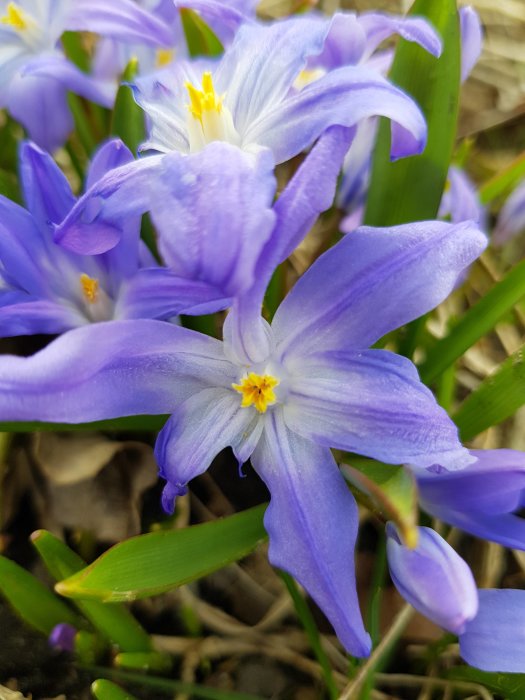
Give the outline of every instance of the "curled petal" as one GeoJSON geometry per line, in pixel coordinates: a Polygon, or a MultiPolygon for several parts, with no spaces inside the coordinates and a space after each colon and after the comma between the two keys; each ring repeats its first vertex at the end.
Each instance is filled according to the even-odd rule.
{"type": "Polygon", "coordinates": [[[440,56],[442,49],[442,42],[436,31],[428,21],[419,17],[404,17],[391,14],[371,12],[362,14],[358,19],[366,34],[366,50],[363,58],[369,58],[382,41],[396,33],[407,41],[415,42],[436,58],[440,56]]]}
{"type": "Polygon", "coordinates": [[[357,506],[342,477],[329,450],[302,438],[287,429],[277,409],[267,416],[263,436],[252,457],[253,465],[270,490],[271,501],[265,515],[265,525],[270,538],[269,558],[272,564],[290,573],[303,585],[331,622],[341,642],[352,655],[365,656],[370,653],[370,639],[363,626],[355,585],[354,551],[358,525],[357,506]]]}
{"type": "Polygon", "coordinates": [[[430,528],[418,527],[418,546],[411,550],[403,544],[393,523],[387,523],[387,555],[390,572],[397,589],[410,604],[435,623],[455,634],[461,634],[470,620],[475,617],[478,609],[477,588],[472,574],[467,564],[443,538],[430,528]]]}

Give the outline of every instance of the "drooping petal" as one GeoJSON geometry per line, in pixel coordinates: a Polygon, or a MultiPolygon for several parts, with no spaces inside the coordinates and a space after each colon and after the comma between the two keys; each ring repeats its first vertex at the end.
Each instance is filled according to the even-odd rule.
{"type": "Polygon", "coordinates": [[[461,81],[464,82],[467,78],[480,57],[483,43],[483,32],[479,15],[474,8],[469,6],[459,8],[461,47],[461,81]]]}
{"type": "Polygon", "coordinates": [[[130,0],[112,0],[108,3],[104,0],[76,0],[70,4],[70,10],[65,20],[65,28],[74,31],[89,31],[128,42],[136,42],[140,44],[159,45],[170,46],[172,40],[171,33],[168,26],[154,15],[130,0]]]}
{"type": "Polygon", "coordinates": [[[265,515],[265,525],[270,538],[269,560],[272,564],[290,573],[301,583],[327,616],[342,643],[350,653],[356,656],[367,656],[370,651],[370,639],[364,628],[356,592],[354,562],[354,550],[358,525],[357,506],[341,475],[329,450],[302,438],[287,429],[277,409],[267,416],[264,433],[252,457],[253,465],[270,490],[271,501],[265,515]]]}
{"type": "MultiPolygon", "coordinates": [[[[253,416],[252,411],[241,408],[238,396],[231,388],[209,388],[193,395],[180,405],[159,434],[155,448],[155,455],[160,468],[160,476],[167,480],[170,487],[170,494],[174,491],[179,495],[185,493],[187,483],[207,469],[216,455],[226,447],[239,440],[252,421],[253,416]]],[[[235,366],[231,365],[230,373],[232,383],[236,378],[235,366]]]]}
{"type": "Polygon", "coordinates": [[[410,463],[423,468],[439,462],[451,469],[458,469],[473,460],[460,444],[456,427],[445,412],[436,402],[431,392],[420,381],[414,365],[407,359],[390,352],[381,350],[348,351],[313,354],[284,363],[288,374],[289,393],[284,410],[284,418],[289,428],[314,442],[364,455],[392,464],[410,463]]]}
{"type": "Polygon", "coordinates": [[[387,555],[390,573],[397,589],[406,600],[421,613],[440,626],[455,634],[462,634],[468,622],[474,618],[478,609],[478,598],[476,585],[470,568],[448,543],[433,530],[426,527],[418,527],[418,545],[413,550],[403,544],[393,523],[387,523],[387,555]]]}
{"type": "Polygon", "coordinates": [[[468,176],[465,171],[455,166],[450,166],[448,174],[447,187],[442,198],[438,214],[439,218],[449,217],[453,223],[458,223],[469,220],[477,223],[483,230],[486,226],[486,210],[482,205],[477,191],[475,186],[468,176]]]}
{"type": "Polygon", "coordinates": [[[73,423],[86,422],[128,415],[169,413],[190,395],[203,388],[224,384],[224,368],[230,365],[224,358],[220,342],[203,335],[161,321],[133,320],[91,324],[65,333],[41,351],[28,358],[0,356],[0,421],[35,420],[73,423]]]}
{"type": "Polygon", "coordinates": [[[397,34],[408,41],[417,43],[433,56],[439,57],[442,49],[442,42],[436,31],[428,21],[420,17],[406,17],[376,12],[362,13],[358,19],[366,34],[366,48],[363,59],[369,58],[383,40],[391,36],[397,34]]]}
{"type": "Polygon", "coordinates": [[[295,285],[277,311],[272,325],[283,354],[298,355],[321,349],[367,348],[388,332],[422,315],[440,303],[452,290],[460,274],[485,248],[487,241],[483,233],[470,221],[457,225],[431,221],[380,229],[363,227],[346,236],[317,260],[295,285]]]}
{"type": "Polygon", "coordinates": [[[129,217],[140,215],[149,209],[151,200],[151,189],[155,174],[161,164],[162,156],[152,156],[115,168],[93,184],[79,200],[61,224],[55,230],[55,241],[65,248],[76,253],[93,255],[103,253],[114,247],[121,238],[129,217]]]}
{"type": "Polygon", "coordinates": [[[273,160],[269,152],[262,152],[256,157],[244,153],[236,147],[226,143],[214,142],[198,153],[188,156],[174,152],[163,159],[152,197],[151,215],[158,232],[158,246],[164,260],[174,273],[191,280],[199,280],[222,291],[223,298],[239,295],[253,285],[256,265],[263,249],[273,230],[275,215],[271,208],[276,185],[273,169],[273,160]]]}
{"type": "Polygon", "coordinates": [[[165,268],[158,267],[141,269],[128,281],[121,293],[116,306],[115,317],[120,319],[147,318],[168,319],[179,314],[197,315],[214,312],[226,308],[230,305],[231,300],[220,295],[222,291],[204,282],[182,278],[165,268]]]}
{"type": "Polygon", "coordinates": [[[250,124],[242,135],[244,144],[258,144],[271,148],[278,163],[285,161],[310,146],[323,131],[332,125],[353,126],[363,119],[379,115],[391,119],[398,127],[392,129],[391,155],[393,159],[422,152],[426,142],[426,125],[423,115],[412,99],[374,71],[361,67],[347,66],[330,72],[264,112],[250,124]]]}
{"type": "Polygon", "coordinates": [[[460,652],[463,659],[472,666],[490,672],[523,673],[525,653],[525,591],[509,589],[505,590],[483,589],[478,591],[479,597],[479,611],[476,617],[468,623],[465,633],[460,636],[460,652]]]}
{"type": "Polygon", "coordinates": [[[273,208],[277,218],[272,235],[259,256],[255,270],[254,283],[250,290],[235,299],[225,327],[225,337],[240,363],[251,363],[262,361],[268,355],[267,330],[261,322],[261,308],[267,286],[276,267],[291,254],[310,229],[319,214],[331,206],[342,161],[352,137],[352,131],[343,127],[331,127],[322,135],[278,198],[273,208]]]}
{"type": "Polygon", "coordinates": [[[24,126],[32,140],[39,146],[49,152],[53,152],[65,142],[69,134],[73,129],[73,121],[66,99],[67,88],[57,80],[40,76],[22,75],[18,73],[10,83],[7,103],[7,107],[12,116],[24,126]]]}
{"type": "Polygon", "coordinates": [[[52,240],[52,224],[61,222],[76,202],[67,179],[50,155],[30,142],[23,142],[19,149],[20,175],[25,203],[37,223],[48,231],[50,243],[52,240]]]}

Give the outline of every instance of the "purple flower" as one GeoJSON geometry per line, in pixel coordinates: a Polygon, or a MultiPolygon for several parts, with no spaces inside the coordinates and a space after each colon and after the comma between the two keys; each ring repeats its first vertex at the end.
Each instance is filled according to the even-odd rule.
{"type": "Polygon", "coordinates": [[[492,241],[497,245],[502,245],[516,236],[525,231],[525,182],[522,182],[513,192],[506,201],[499,214],[493,233],[492,241]]]}
{"type": "Polygon", "coordinates": [[[475,186],[468,176],[465,171],[456,166],[450,166],[447,181],[440,205],[438,216],[443,219],[449,217],[452,222],[457,223],[468,220],[476,221],[482,230],[486,228],[487,213],[485,207],[481,204],[477,190],[475,186]]]}
{"type": "Polygon", "coordinates": [[[479,597],[479,611],[476,617],[467,624],[466,630],[459,638],[461,655],[466,662],[475,667],[490,672],[515,673],[523,673],[525,669],[525,591],[508,589],[500,590],[487,589],[478,591],[479,597]]]}
{"type": "Polygon", "coordinates": [[[294,242],[287,226],[303,208],[296,190],[280,203],[281,226],[273,232],[258,263],[253,287],[235,302],[224,327],[224,343],[174,325],[154,321],[112,322],[69,331],[32,358],[6,357],[0,358],[0,419],[80,422],[140,413],[173,413],[158,437],[156,452],[161,474],[167,481],[163,501],[168,510],[188,481],[204,471],[220,450],[230,445],[241,464],[249,458],[273,496],[264,521],[270,536],[270,561],[298,578],[327,615],[345,647],[355,655],[367,655],[371,644],[362,624],[356,595],[353,556],[358,524],[357,508],[329,448],[348,450],[393,463],[409,462],[424,467],[440,461],[451,469],[463,468],[471,459],[459,442],[455,427],[420,380],[411,361],[384,350],[366,349],[386,333],[425,313],[448,295],[461,271],[484,250],[485,238],[473,225],[424,222],[385,229],[364,228],[345,238],[315,262],[282,303],[270,327],[260,316],[262,295],[277,260],[294,242]]]}
{"type": "Polygon", "coordinates": [[[127,41],[134,41],[161,46],[169,41],[170,35],[164,24],[130,0],[73,0],[21,0],[17,2],[0,0],[0,106],[5,106],[13,116],[22,123],[36,143],[50,152],[63,144],[73,125],[66,98],[68,89],[104,106],[112,106],[115,84],[105,84],[82,72],[65,57],[59,43],[62,33],[67,30],[86,30],[127,41]]]}
{"type": "Polygon", "coordinates": [[[450,472],[440,469],[434,469],[427,472],[420,471],[416,472],[422,508],[438,518],[481,538],[497,542],[505,546],[517,549],[525,549],[525,521],[515,513],[525,504],[525,453],[512,450],[472,450],[471,454],[476,460],[460,472],[450,472]]]}
{"type": "Polygon", "coordinates": [[[50,646],[60,651],[65,651],[71,653],[73,653],[75,649],[75,638],[77,634],[77,631],[74,627],[67,623],[58,623],[52,630],[48,639],[50,646]]]}
{"type": "Polygon", "coordinates": [[[249,23],[241,26],[232,44],[218,63],[200,62],[193,64],[181,61],[155,77],[139,79],[135,87],[135,98],[148,116],[150,124],[149,140],[142,147],[164,153],[175,150],[187,153],[200,150],[212,141],[221,140],[252,151],[261,147],[271,148],[277,163],[287,160],[308,147],[331,125],[352,126],[362,119],[379,114],[393,120],[392,157],[396,158],[420,151],[424,148],[426,129],[422,114],[410,98],[374,71],[360,67],[350,66],[335,70],[298,91],[292,89],[292,85],[305,65],[308,57],[321,51],[331,26],[331,20],[321,21],[304,17],[285,20],[266,26],[249,23]]]}
{"type": "MultiPolygon", "coordinates": [[[[128,217],[122,242],[110,252],[97,256],[78,256],[63,249],[53,242],[54,224],[61,221],[75,204],[75,198],[65,177],[50,156],[33,144],[25,141],[20,148],[20,178],[27,210],[0,195],[1,229],[0,246],[0,336],[9,336],[31,333],[59,333],[71,328],[88,323],[116,318],[134,318],[138,311],[131,295],[130,281],[142,265],[152,266],[157,264],[139,239],[140,217],[128,217]]],[[[88,171],[87,186],[91,185],[113,168],[134,159],[132,154],[118,139],[105,144],[98,150],[88,171]]]]}
{"type": "Polygon", "coordinates": [[[396,587],[403,597],[416,609],[438,625],[455,634],[462,634],[468,622],[476,615],[478,608],[478,597],[475,581],[468,565],[443,538],[430,528],[418,527],[418,545],[413,550],[404,545],[393,523],[387,523],[387,554],[390,573],[396,587]]]}

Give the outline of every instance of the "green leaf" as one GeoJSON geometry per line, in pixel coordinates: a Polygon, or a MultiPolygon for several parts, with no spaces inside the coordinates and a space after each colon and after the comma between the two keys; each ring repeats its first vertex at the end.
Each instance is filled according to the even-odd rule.
{"type": "Polygon", "coordinates": [[[394,163],[389,161],[390,143],[390,122],[382,118],[374,156],[365,217],[366,225],[386,226],[434,218],[437,214],[454,146],[457,121],[460,79],[460,50],[458,17],[455,0],[416,0],[409,15],[426,17],[442,36],[444,50],[438,60],[417,44],[400,40],[389,77],[393,82],[411,95],[421,107],[428,125],[428,141],[425,151],[420,155],[402,159],[394,163]]]}
{"type": "Polygon", "coordinates": [[[493,673],[483,671],[470,667],[461,667],[452,669],[447,673],[447,677],[453,680],[469,681],[486,687],[507,700],[522,700],[525,696],[525,674],[515,674],[493,673]]]}
{"type": "Polygon", "coordinates": [[[76,598],[93,598],[109,602],[132,600],[156,595],[201,577],[245,556],[267,537],[262,520],[266,506],[263,505],[226,518],[180,530],[156,532],[132,538],[114,546],[84,570],[58,584],[56,588],[61,594],[76,598]]]}
{"type": "Polygon", "coordinates": [[[54,423],[34,421],[18,422],[0,422],[0,432],[36,432],[59,431],[133,431],[156,432],[162,428],[169,416],[165,415],[154,416],[142,415],[85,423],[72,424],[66,423],[54,423]]]}
{"type": "MultiPolygon", "coordinates": [[[[100,633],[107,639],[125,652],[149,652],[152,647],[150,637],[126,608],[119,605],[106,605],[97,601],[89,601],[79,600],[75,603],[79,609],[100,633]]],[[[44,530],[40,530],[32,534],[31,540],[52,576],[58,581],[71,576],[84,569],[86,564],[80,557],[63,542],[50,533],[44,530]]]]}
{"type": "Polygon", "coordinates": [[[192,58],[203,56],[218,56],[222,54],[224,49],[219,39],[211,29],[195,11],[186,8],[182,8],[180,13],[189,53],[192,58]]]}
{"type": "MultiPolygon", "coordinates": [[[[132,89],[127,84],[121,84],[117,92],[114,109],[112,116],[111,133],[119,137],[136,156],[140,144],[145,141],[145,122],[144,113],[134,99],[132,89]]],[[[126,67],[122,76],[122,81],[129,82],[135,78],[138,68],[138,59],[132,58],[126,67]]]]}
{"type": "Polygon", "coordinates": [[[480,187],[479,192],[479,196],[482,204],[488,204],[498,196],[509,193],[525,175],[525,153],[522,153],[505,168],[500,171],[480,187]]]}
{"type": "Polygon", "coordinates": [[[471,393],[458,409],[453,418],[459,429],[462,441],[468,441],[491,426],[495,425],[512,416],[525,402],[525,350],[522,348],[511,356],[492,374],[487,377],[475,391],[471,393]]]}
{"type": "Polygon", "coordinates": [[[418,499],[415,479],[409,471],[400,466],[395,466],[351,456],[352,466],[344,463],[341,468],[344,476],[359,493],[365,496],[365,501],[368,507],[379,512],[383,519],[394,521],[398,528],[407,546],[412,547],[417,546],[418,499]]]}
{"type": "Polygon", "coordinates": [[[94,696],[98,700],[137,700],[136,696],[133,696],[119,686],[105,679],[98,679],[92,684],[91,689],[94,696]]]}
{"type": "Polygon", "coordinates": [[[419,368],[421,378],[425,383],[429,383],[437,377],[469,348],[492,329],[525,295],[525,258],[517,265],[481,299],[462,316],[445,337],[436,342],[432,348],[428,351],[426,359],[419,368]]]}
{"type": "Polygon", "coordinates": [[[48,636],[56,625],[60,623],[68,623],[76,628],[82,625],[81,621],[69,607],[32,575],[14,562],[0,555],[0,592],[27,624],[48,636]]]}
{"type": "Polygon", "coordinates": [[[165,673],[170,671],[172,666],[172,658],[168,654],[156,651],[150,652],[122,652],[116,655],[114,662],[116,667],[132,669],[133,670],[140,670],[144,672],[152,672],[165,673]]]}
{"type": "Polygon", "coordinates": [[[88,51],[84,47],[81,36],[78,32],[66,31],[61,35],[61,43],[66,55],[82,72],[89,73],[90,69],[90,59],[88,51]]]}

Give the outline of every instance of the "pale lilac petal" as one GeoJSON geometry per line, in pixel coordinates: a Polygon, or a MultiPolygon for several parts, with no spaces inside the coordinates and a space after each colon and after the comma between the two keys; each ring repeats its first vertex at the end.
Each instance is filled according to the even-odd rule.
{"type": "Polygon", "coordinates": [[[32,420],[74,423],[94,421],[128,415],[169,413],[189,396],[206,387],[224,384],[224,368],[229,366],[223,355],[221,343],[209,337],[161,321],[133,320],[91,324],[65,333],[41,351],[28,358],[0,356],[0,421],[32,420]]]}
{"type": "Polygon", "coordinates": [[[65,248],[76,253],[93,255],[106,252],[115,246],[122,237],[127,218],[140,215],[149,209],[151,200],[151,188],[155,181],[155,175],[161,165],[162,156],[151,156],[121,166],[110,171],[90,187],[55,231],[55,241],[65,248]]]}
{"type": "MultiPolygon", "coordinates": [[[[337,202],[338,206],[348,212],[352,211],[355,207],[362,207],[365,200],[371,162],[372,152],[376,141],[378,122],[374,117],[360,122],[357,128],[356,134],[345,158],[343,169],[343,175],[337,195],[337,202]]],[[[350,230],[354,230],[358,226],[355,226],[350,230]]]]}
{"type": "Polygon", "coordinates": [[[306,17],[297,17],[276,22],[271,25],[245,24],[240,27],[232,45],[225,53],[214,76],[218,94],[226,93],[227,97],[225,101],[232,114],[237,131],[244,136],[246,129],[262,115],[267,113],[288,94],[294,80],[306,64],[307,57],[321,52],[330,25],[329,21],[322,22],[306,17]]]}
{"type": "Polygon", "coordinates": [[[503,590],[485,589],[479,591],[479,613],[467,626],[466,632],[460,636],[460,652],[463,659],[472,666],[490,672],[515,673],[523,673],[525,669],[525,590],[503,590]]]}
{"type": "MultiPolygon", "coordinates": [[[[241,407],[238,395],[231,389],[213,387],[203,390],[193,395],[178,407],[159,434],[155,448],[155,456],[160,468],[160,476],[168,481],[171,493],[183,494],[189,481],[205,471],[218,453],[239,439],[250,424],[254,413],[241,407]]],[[[234,382],[236,378],[235,366],[230,365],[230,381],[234,382]]]]}
{"type": "Polygon", "coordinates": [[[250,288],[254,282],[256,265],[263,249],[272,234],[275,220],[272,204],[276,186],[271,152],[263,152],[254,157],[227,143],[213,142],[202,151],[189,156],[184,156],[175,152],[164,157],[152,194],[151,216],[158,233],[158,246],[163,259],[176,275],[193,280],[199,280],[221,291],[222,298],[238,295],[250,288]]]}
{"type": "Polygon", "coordinates": [[[271,501],[265,515],[265,525],[270,538],[269,559],[272,564],[292,574],[314,599],[331,622],[341,642],[350,653],[356,656],[367,656],[370,651],[370,639],[364,628],[356,592],[354,562],[354,551],[358,525],[357,506],[341,475],[329,450],[302,438],[287,429],[278,411],[272,411],[267,417],[264,433],[252,457],[253,465],[270,490],[271,501]]]}
{"type": "Polygon", "coordinates": [[[433,56],[439,57],[442,49],[442,42],[436,31],[428,21],[420,17],[406,17],[375,12],[361,14],[358,19],[366,34],[366,50],[363,58],[367,58],[372,54],[382,41],[391,36],[397,34],[408,41],[417,43],[433,56]]]}
{"type": "Polygon", "coordinates": [[[267,109],[251,122],[242,134],[244,144],[256,143],[272,149],[277,163],[285,161],[311,145],[320,134],[331,125],[353,126],[364,119],[379,115],[391,119],[393,123],[391,154],[393,159],[421,152],[426,144],[426,125],[423,115],[412,99],[374,71],[361,67],[350,66],[337,69],[316,80],[282,102],[267,109]]]}
{"type": "Polygon", "coordinates": [[[230,306],[231,300],[222,296],[220,290],[204,282],[182,278],[165,268],[158,267],[138,270],[136,274],[126,283],[120,294],[115,311],[115,317],[121,319],[144,318],[168,319],[179,314],[199,315],[206,313],[212,313],[230,306]]]}
{"type": "Polygon", "coordinates": [[[48,152],[52,152],[63,145],[74,126],[72,117],[66,100],[67,88],[63,84],[53,78],[39,77],[17,74],[10,83],[9,92],[6,106],[13,117],[19,121],[27,131],[31,140],[48,152]]]}
{"type": "Polygon", "coordinates": [[[282,353],[298,356],[317,349],[367,348],[388,332],[428,312],[449,295],[462,271],[482,252],[486,245],[486,237],[474,224],[467,222],[459,225],[430,221],[379,229],[363,227],[346,236],[319,259],[299,280],[278,309],[272,325],[282,353]]]}
{"type": "Polygon", "coordinates": [[[479,58],[481,54],[483,45],[483,32],[480,18],[476,10],[470,6],[459,8],[461,47],[461,81],[464,82],[468,77],[479,58]]]}
{"type": "Polygon", "coordinates": [[[333,15],[328,33],[325,40],[323,51],[317,56],[312,57],[308,62],[308,68],[322,67],[331,70],[343,66],[358,64],[362,59],[366,45],[366,35],[358,17],[354,13],[346,12],[338,12],[333,15]]]}
{"type": "Polygon", "coordinates": [[[505,202],[499,214],[492,236],[492,240],[495,245],[502,245],[525,230],[525,182],[522,182],[514,191],[505,202]]]}
{"type": "Polygon", "coordinates": [[[387,556],[390,573],[395,586],[404,598],[416,609],[439,626],[455,634],[462,634],[465,630],[467,623],[474,618],[478,610],[478,598],[476,585],[470,568],[448,543],[433,530],[426,527],[417,527],[418,541],[417,547],[411,549],[403,544],[393,523],[387,523],[387,556]]]}
{"type": "Polygon", "coordinates": [[[46,84],[53,79],[58,83],[63,91],[69,90],[89,100],[107,107],[112,107],[115,93],[115,84],[111,83],[105,83],[81,71],[72,63],[60,54],[46,54],[39,57],[25,66],[22,72],[22,78],[47,79],[46,84]]]}
{"type": "Polygon", "coordinates": [[[455,166],[450,166],[448,174],[447,187],[442,198],[438,214],[439,218],[449,217],[453,223],[458,223],[469,220],[478,223],[482,229],[486,227],[486,210],[481,204],[477,190],[474,184],[467,175],[465,171],[455,166]]]}
{"type": "Polygon", "coordinates": [[[286,363],[289,392],[284,410],[284,418],[290,429],[317,443],[360,454],[392,464],[410,463],[424,468],[439,462],[451,469],[458,469],[473,460],[460,444],[456,427],[442,408],[438,405],[429,389],[420,382],[416,369],[410,361],[393,353],[382,350],[347,351],[315,353],[286,363]]]}
{"type": "Polygon", "coordinates": [[[30,142],[23,142],[20,147],[19,154],[19,166],[21,182],[24,198],[27,208],[39,225],[48,230],[50,243],[52,240],[52,228],[51,224],[60,222],[74,205],[75,199],[67,179],[50,155],[30,142]]]}
{"type": "Polygon", "coordinates": [[[10,304],[0,307],[0,338],[23,335],[44,334],[60,334],[76,326],[85,325],[86,319],[73,307],[46,299],[39,299],[33,300],[27,294],[28,300],[22,302],[10,304]]]}
{"type": "Polygon", "coordinates": [[[74,31],[89,31],[128,42],[134,42],[152,45],[171,45],[172,38],[169,27],[153,14],[146,11],[131,0],[112,0],[108,2],[104,0],[74,0],[65,21],[65,28],[74,31]]]}
{"type": "Polygon", "coordinates": [[[197,11],[210,26],[224,43],[230,43],[234,37],[238,29],[243,23],[251,21],[255,19],[255,2],[246,2],[226,3],[222,0],[173,0],[173,3],[176,8],[188,8],[197,11]]]}
{"type": "Polygon", "coordinates": [[[251,363],[263,360],[268,353],[267,332],[259,316],[266,288],[276,267],[291,254],[308,232],[320,213],[329,208],[332,203],[342,161],[353,132],[342,127],[331,127],[322,135],[278,198],[273,208],[277,219],[272,235],[259,258],[255,271],[255,282],[251,289],[236,299],[228,317],[225,336],[228,340],[238,361],[251,363]]]}
{"type": "Polygon", "coordinates": [[[85,188],[87,190],[97,183],[102,177],[115,168],[131,163],[134,159],[132,152],[129,149],[119,138],[113,138],[100,145],[93,155],[88,169],[85,188]]]}

